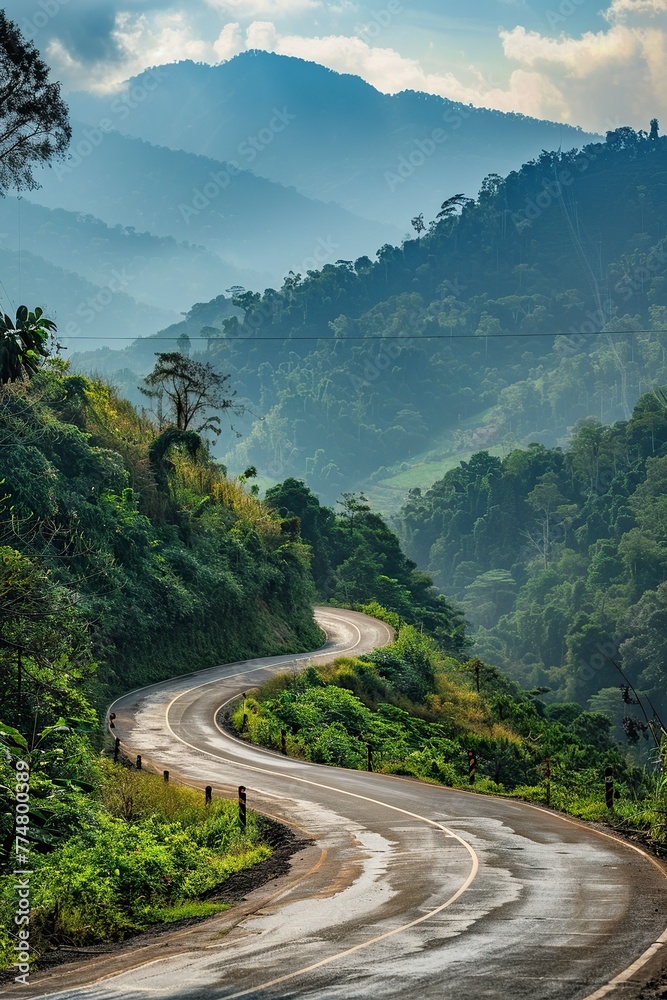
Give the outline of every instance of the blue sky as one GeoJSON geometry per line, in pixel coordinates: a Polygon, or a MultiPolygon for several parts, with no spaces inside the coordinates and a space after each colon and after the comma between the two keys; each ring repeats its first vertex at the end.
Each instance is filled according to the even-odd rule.
{"type": "Polygon", "coordinates": [[[418,89],[485,106],[564,121],[601,131],[624,123],[647,128],[650,117],[667,115],[667,0],[425,0],[261,0],[7,0],[6,11],[37,44],[67,89],[114,90],[129,76],[149,66],[185,58],[215,63],[253,47],[314,60],[339,71],[355,73],[385,92],[418,89]]]}

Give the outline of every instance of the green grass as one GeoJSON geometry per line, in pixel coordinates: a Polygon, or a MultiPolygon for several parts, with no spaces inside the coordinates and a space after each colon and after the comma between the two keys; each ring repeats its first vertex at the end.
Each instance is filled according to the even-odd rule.
{"type": "Polygon", "coordinates": [[[163,908],[157,908],[151,912],[150,917],[156,923],[168,924],[188,919],[209,917],[225,911],[231,908],[231,904],[212,902],[186,902],[163,908]]]}
{"type": "Polygon", "coordinates": [[[382,478],[373,477],[359,485],[378,509],[387,514],[394,513],[402,506],[410,489],[419,488],[425,491],[463,461],[468,462],[479,450],[487,450],[493,455],[504,456],[516,442],[501,442],[486,447],[483,440],[472,442],[466,447],[459,432],[469,435],[477,429],[485,427],[493,412],[488,410],[461,421],[457,429],[448,429],[433,437],[427,449],[408,459],[389,468],[382,478]]]}
{"type": "MultiPolygon", "coordinates": [[[[152,925],[212,915],[229,908],[219,897],[228,878],[269,858],[273,852],[263,840],[263,821],[249,810],[246,830],[239,828],[237,803],[216,798],[206,807],[203,792],[165,782],[160,778],[103,761],[103,779],[98,801],[87,822],[75,833],[46,854],[32,850],[30,945],[34,959],[62,945],[81,947],[111,941],[119,941],[152,925]]],[[[12,966],[15,939],[11,932],[17,903],[15,879],[10,875],[0,878],[0,968],[12,966]]]]}

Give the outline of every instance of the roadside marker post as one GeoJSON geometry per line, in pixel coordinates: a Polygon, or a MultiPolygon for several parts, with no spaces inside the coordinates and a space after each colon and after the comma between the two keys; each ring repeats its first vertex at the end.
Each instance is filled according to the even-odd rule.
{"type": "Polygon", "coordinates": [[[205,788],[205,805],[210,805],[212,801],[212,786],[208,785],[205,788]]]}
{"type": "Polygon", "coordinates": [[[609,765],[605,770],[605,789],[606,807],[612,811],[614,804],[614,789],[613,768],[609,765]]]}
{"type": "Polygon", "coordinates": [[[239,823],[242,829],[246,830],[246,802],[247,800],[246,787],[241,785],[238,789],[239,809],[239,823]]]}
{"type": "Polygon", "coordinates": [[[141,755],[137,755],[136,760],[136,769],[141,771],[142,767],[142,759],[141,755]]]}
{"type": "Polygon", "coordinates": [[[550,756],[545,756],[546,772],[546,804],[549,808],[551,804],[551,777],[550,756]]]}
{"type": "Polygon", "coordinates": [[[476,753],[472,749],[467,751],[468,756],[469,772],[469,784],[472,785],[475,783],[476,769],[476,753]]]}
{"type": "Polygon", "coordinates": [[[373,752],[369,743],[367,746],[367,768],[368,772],[373,772],[373,752]]]}
{"type": "Polygon", "coordinates": [[[286,739],[287,733],[285,729],[281,729],[281,751],[283,755],[287,756],[287,748],[286,739]]]}
{"type": "Polygon", "coordinates": [[[164,769],[163,774],[163,778],[165,783],[169,783],[169,771],[164,769]]]}
{"type": "Polygon", "coordinates": [[[113,755],[114,762],[117,762],[119,755],[121,742],[120,738],[116,737],[114,744],[114,757],[113,755]]]}

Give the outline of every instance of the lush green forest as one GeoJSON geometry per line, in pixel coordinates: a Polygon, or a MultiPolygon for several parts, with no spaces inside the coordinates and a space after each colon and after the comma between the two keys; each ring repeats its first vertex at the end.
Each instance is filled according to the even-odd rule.
{"type": "Polygon", "coordinates": [[[200,435],[169,426],[162,432],[102,382],[70,374],[60,358],[49,359],[39,336],[29,340],[31,324],[44,337],[47,324],[19,312],[17,329],[4,329],[0,338],[3,385],[0,389],[0,703],[0,907],[3,913],[0,952],[11,965],[15,879],[4,875],[14,863],[13,790],[24,766],[31,768],[31,867],[36,871],[33,904],[35,956],[57,946],[120,938],[151,923],[212,912],[221,905],[210,901],[231,872],[255,863],[270,854],[256,825],[242,837],[230,807],[222,804],[204,816],[203,804],[176,790],[167,793],[131,777],[99,756],[104,744],[99,718],[112,693],[219,662],[319,646],[322,637],[311,616],[314,596],[307,549],[295,533],[283,533],[280,522],[242,482],[232,481],[211,461],[200,435]]]}
{"type": "MultiPolygon", "coordinates": [[[[229,874],[268,857],[260,822],[242,836],[227,805],[204,814],[202,802],[109,763],[98,718],[111,693],[216,662],[317,647],[322,638],[311,617],[314,599],[359,607],[391,621],[398,633],[395,645],[360,659],[277,681],[233,717],[244,733],[271,746],[279,745],[304,758],[359,768],[370,750],[375,767],[453,784],[466,784],[467,749],[477,754],[480,789],[545,800],[544,756],[554,756],[553,804],[590,819],[607,816],[601,775],[607,765],[617,774],[618,821],[663,835],[664,815],[659,776],[639,770],[627,755],[627,743],[654,734],[631,707],[622,742],[615,741],[606,703],[575,704],[581,692],[562,688],[570,703],[545,704],[539,683],[549,672],[523,674],[528,693],[499,672],[495,646],[485,661],[473,657],[461,614],[402,550],[398,538],[361,493],[343,493],[336,510],[324,507],[304,482],[289,477],[258,500],[253,467],[234,480],[211,458],[203,435],[216,427],[216,414],[203,410],[200,434],[190,427],[193,410],[140,414],[104,382],[75,374],[36,341],[10,377],[12,330],[5,330],[0,407],[2,490],[0,565],[1,771],[3,871],[13,864],[12,790],[20,760],[31,768],[35,943],[37,956],[60,946],[121,939],[151,924],[213,913],[221,908],[220,892],[229,874]],[[105,921],[90,922],[103,906],[105,921]]],[[[590,545],[591,580],[605,579],[608,559],[618,569],[613,608],[625,598],[645,607],[646,636],[636,643],[637,657],[650,655],[660,614],[662,449],[667,447],[667,418],[661,396],[646,398],[629,424],[608,428],[585,424],[568,455],[539,446],[509,456],[509,476],[523,469],[516,523],[546,540],[539,567],[527,559],[523,584],[561,587],[552,604],[577,591],[591,622],[567,640],[597,642],[612,600],[589,610],[578,583],[552,575],[582,564],[588,550],[566,552],[570,536],[590,545]],[[606,520],[606,493],[613,497],[613,518],[606,520]]],[[[474,473],[464,488],[451,472],[449,494],[468,497],[479,507],[489,488],[503,482],[503,463],[483,454],[470,463],[474,473]]],[[[0,873],[0,906],[12,913],[15,880],[0,873]]],[[[159,355],[154,371],[171,363],[191,371],[187,355],[159,355]]],[[[411,497],[413,526],[436,494],[411,497]]],[[[641,666],[636,681],[653,692],[661,681],[641,666]]],[[[9,962],[14,939],[7,933],[0,943],[9,962]]],[[[24,334],[36,316],[18,315],[24,334]]],[[[503,540],[490,521],[489,535],[498,546],[503,540]]]]}
{"type": "MultiPolygon", "coordinates": [[[[331,504],[340,491],[365,487],[384,509],[397,508],[409,485],[427,487],[459,461],[484,447],[505,448],[536,440],[550,447],[564,442],[576,421],[595,415],[603,421],[629,418],[636,400],[653,382],[667,382],[662,332],[667,301],[666,215],[667,139],[659,136],[656,123],[650,134],[622,128],[580,151],[546,153],[506,177],[488,176],[475,202],[452,196],[432,224],[416,215],[414,238],[379,248],[377,259],[335,260],[286,278],[282,287],[261,293],[232,290],[217,318],[213,308],[198,331],[194,314],[184,323],[195,351],[202,350],[223,370],[230,371],[248,408],[243,438],[224,458],[231,468],[240,470],[252,463],[269,482],[292,476],[303,480],[331,504]],[[229,316],[230,297],[237,315],[229,316]]],[[[138,377],[146,372],[134,348],[122,355],[88,353],[76,359],[82,368],[106,370],[128,367],[138,377]]]]}
{"type": "Polygon", "coordinates": [[[359,608],[384,619],[397,629],[394,644],[355,659],[341,657],[331,665],[307,668],[301,675],[281,674],[240,700],[228,721],[242,737],[302,759],[339,766],[408,775],[454,787],[471,787],[471,759],[476,791],[517,797],[548,804],[582,818],[611,821],[622,827],[645,829],[661,840],[667,833],[665,787],[659,776],[635,766],[611,734],[612,723],[603,713],[586,711],[574,703],[545,705],[539,690],[526,692],[496,669],[475,658],[469,660],[449,656],[428,634],[374,603],[359,608]],[[614,769],[615,787],[613,811],[607,808],[603,778],[606,767],[614,769]]]}
{"type": "MultiPolygon", "coordinates": [[[[270,855],[259,820],[241,832],[228,803],[205,810],[201,797],[111,764],[99,719],[112,695],[165,677],[251,656],[318,648],[323,638],[311,615],[317,593],[340,600],[383,599],[413,610],[419,622],[454,651],[466,647],[462,619],[401,551],[397,538],[358,494],[345,496],[339,513],[326,509],[301,482],[286,481],[260,502],[252,468],[235,480],[211,459],[204,435],[214,433],[219,419],[209,406],[199,412],[192,396],[168,409],[158,383],[159,411],[140,414],[105,382],[70,373],[69,364],[48,351],[45,338],[54,325],[39,314],[20,309],[15,324],[5,315],[0,333],[0,702],[0,910],[3,914],[2,962],[14,961],[10,916],[15,906],[13,796],[17,780],[30,768],[34,956],[46,955],[55,948],[121,939],[152,924],[205,915],[223,909],[219,894],[229,875],[270,855]],[[200,433],[191,428],[199,413],[200,433]]],[[[155,369],[173,363],[187,375],[210,376],[226,395],[218,405],[233,404],[233,389],[181,354],[161,355],[155,369]]]]}
{"type": "Polygon", "coordinates": [[[581,421],[567,449],[548,449],[538,443],[509,453],[503,460],[482,451],[447,474],[428,491],[414,490],[400,515],[401,531],[408,553],[431,572],[448,594],[460,600],[475,629],[476,651],[525,686],[546,686],[551,692],[549,699],[573,701],[608,714],[617,725],[616,736],[628,735],[635,743],[646,731],[646,721],[629,684],[638,690],[650,718],[653,705],[664,718],[667,708],[665,605],[667,600],[667,526],[665,500],[667,478],[667,398],[659,391],[642,396],[629,420],[605,426],[592,419],[581,421]]]}

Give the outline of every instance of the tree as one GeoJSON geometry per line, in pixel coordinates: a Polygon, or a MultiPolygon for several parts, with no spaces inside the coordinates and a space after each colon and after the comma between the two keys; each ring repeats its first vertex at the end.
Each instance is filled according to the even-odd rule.
{"type": "Polygon", "coordinates": [[[659,122],[657,118],[653,118],[650,123],[650,130],[649,139],[656,141],[659,137],[659,122]]]}
{"type": "Polygon", "coordinates": [[[32,171],[34,166],[48,163],[54,159],[63,159],[71,138],[71,128],[68,117],[68,110],[60,94],[60,84],[49,82],[49,69],[33,45],[25,39],[15,24],[0,9],[0,195],[4,196],[7,189],[28,190],[38,187],[32,171]]]}
{"type": "Polygon", "coordinates": [[[57,330],[55,323],[45,318],[41,309],[36,308],[34,312],[29,312],[26,306],[20,306],[17,312],[15,321],[5,314],[0,314],[0,384],[4,385],[35,373],[41,359],[49,356],[45,344],[50,334],[57,330]]]}
{"type": "Polygon", "coordinates": [[[367,498],[362,492],[357,493],[342,493],[342,499],[336,502],[343,508],[343,516],[348,519],[349,529],[351,533],[359,516],[368,513],[370,509],[367,498]]]}
{"type": "Polygon", "coordinates": [[[230,375],[221,375],[208,363],[201,363],[176,352],[156,353],[157,361],[153,371],[144,379],[146,387],[139,387],[143,394],[158,401],[158,407],[165,395],[173,406],[173,422],[179,431],[188,431],[196,417],[202,417],[202,422],[195,429],[198,433],[210,431],[216,435],[221,434],[220,417],[216,414],[209,414],[208,410],[230,410],[237,415],[244,413],[244,407],[234,403],[235,391],[229,390],[230,375]]]}
{"type": "Polygon", "coordinates": [[[415,217],[411,220],[411,224],[415,230],[418,236],[420,236],[422,232],[426,231],[426,226],[424,222],[424,214],[422,213],[415,217]]]}
{"type": "Polygon", "coordinates": [[[537,546],[543,558],[545,569],[547,565],[552,545],[552,517],[557,510],[567,504],[567,499],[561,494],[558,476],[554,473],[548,472],[539,478],[535,487],[532,492],[528,494],[527,500],[531,507],[543,515],[541,544],[537,546]]]}
{"type": "Polygon", "coordinates": [[[442,203],[441,208],[437,215],[437,220],[449,219],[457,214],[458,209],[465,207],[471,200],[461,193],[449,198],[442,203]]]}

